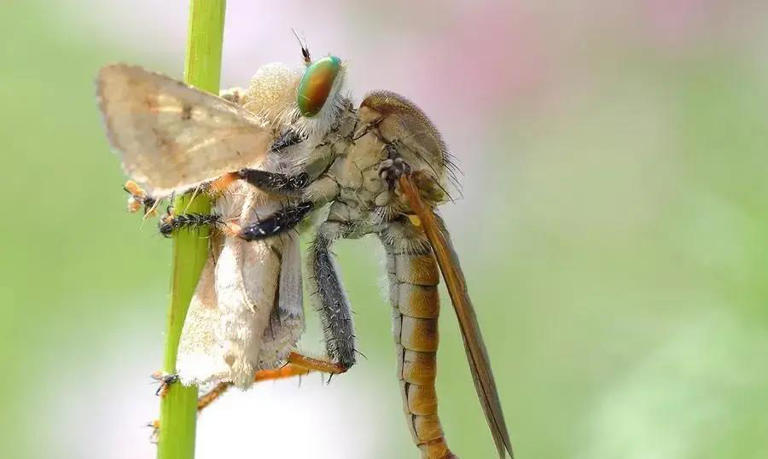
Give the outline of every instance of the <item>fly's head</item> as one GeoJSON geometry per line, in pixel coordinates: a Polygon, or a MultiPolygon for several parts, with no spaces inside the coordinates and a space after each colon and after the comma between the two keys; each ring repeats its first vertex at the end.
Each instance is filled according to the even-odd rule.
{"type": "Polygon", "coordinates": [[[346,98],[341,94],[344,83],[346,67],[340,58],[332,55],[313,61],[306,45],[300,40],[305,69],[296,91],[296,101],[299,118],[296,123],[299,130],[303,131],[310,138],[321,138],[327,134],[331,127],[338,119],[345,105],[346,98]]]}

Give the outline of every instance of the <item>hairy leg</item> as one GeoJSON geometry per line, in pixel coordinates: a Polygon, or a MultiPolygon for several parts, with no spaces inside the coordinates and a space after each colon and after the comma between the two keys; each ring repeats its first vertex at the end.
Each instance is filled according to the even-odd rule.
{"type": "MultiPolygon", "coordinates": [[[[254,382],[258,382],[306,375],[314,371],[331,374],[339,374],[347,371],[341,365],[309,357],[293,352],[289,355],[288,362],[285,366],[278,369],[261,370],[256,372],[254,376],[254,382]]],[[[233,385],[229,382],[221,382],[212,389],[198,399],[198,403],[197,410],[201,411],[217,399],[233,385]]]]}
{"type": "Polygon", "coordinates": [[[329,357],[346,369],[350,368],[355,362],[355,339],[350,306],[340,280],[338,271],[329,248],[335,239],[343,237],[346,232],[344,225],[338,222],[325,222],[320,227],[310,249],[309,256],[309,263],[312,274],[311,279],[315,290],[317,301],[316,308],[320,314],[324,329],[326,347],[329,357]]]}
{"type": "Polygon", "coordinates": [[[245,168],[237,172],[237,177],[262,190],[267,192],[290,196],[300,195],[303,190],[309,185],[310,181],[309,175],[304,172],[294,175],[289,175],[255,169],[249,169],[245,168]]]}
{"type": "Polygon", "coordinates": [[[269,216],[255,223],[242,227],[235,223],[226,221],[218,214],[198,214],[194,213],[175,215],[169,210],[168,214],[162,218],[159,224],[159,232],[167,237],[181,229],[193,230],[198,228],[211,226],[216,227],[229,236],[239,237],[247,241],[261,240],[295,228],[312,209],[313,205],[309,202],[302,202],[295,205],[285,207],[275,212],[269,216]]]}

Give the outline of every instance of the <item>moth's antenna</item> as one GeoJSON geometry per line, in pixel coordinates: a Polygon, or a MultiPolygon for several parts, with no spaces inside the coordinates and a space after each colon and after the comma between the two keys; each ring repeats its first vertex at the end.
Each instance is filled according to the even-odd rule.
{"type": "Polygon", "coordinates": [[[292,32],[298,41],[301,48],[303,58],[305,65],[309,66],[311,63],[311,58],[309,50],[306,41],[306,39],[300,36],[294,28],[290,28],[292,32]]]}

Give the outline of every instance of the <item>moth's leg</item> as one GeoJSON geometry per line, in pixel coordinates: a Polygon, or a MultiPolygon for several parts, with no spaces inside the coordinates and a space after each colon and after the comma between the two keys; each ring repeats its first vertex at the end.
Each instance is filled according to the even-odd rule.
{"type": "Polygon", "coordinates": [[[308,259],[311,273],[310,280],[313,284],[317,301],[316,307],[320,315],[324,330],[326,348],[330,358],[346,370],[354,365],[356,358],[355,339],[350,306],[340,280],[338,272],[330,250],[330,246],[334,240],[344,236],[348,233],[347,224],[335,221],[327,221],[319,227],[316,237],[310,247],[308,259]]]}
{"type": "MultiPolygon", "coordinates": [[[[261,370],[256,372],[254,376],[254,382],[273,380],[305,375],[315,371],[332,374],[338,374],[347,371],[341,365],[309,357],[293,352],[288,356],[288,363],[284,366],[278,369],[261,370]]],[[[218,398],[233,385],[229,382],[221,382],[208,392],[199,398],[197,408],[198,412],[205,408],[218,398]]]]}

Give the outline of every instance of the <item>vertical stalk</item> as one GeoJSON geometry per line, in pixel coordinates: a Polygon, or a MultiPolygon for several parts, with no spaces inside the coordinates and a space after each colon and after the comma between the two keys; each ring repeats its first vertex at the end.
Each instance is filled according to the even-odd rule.
{"type": "MultiPolygon", "coordinates": [[[[218,94],[220,77],[223,32],[226,0],[190,0],[188,32],[184,78],[185,82],[199,89],[218,94]]],[[[201,272],[208,255],[208,241],[206,232],[177,231],[173,241],[173,261],[170,302],[167,321],[165,353],[163,371],[168,374],[175,373],[178,346],[185,317],[201,272]]],[[[160,427],[157,454],[157,459],[192,459],[194,455],[198,389],[194,386],[186,387],[179,384],[172,384],[161,402],[160,427]]],[[[181,212],[208,213],[211,207],[209,198],[199,194],[194,197],[181,196],[174,201],[174,208],[181,212]]]]}

